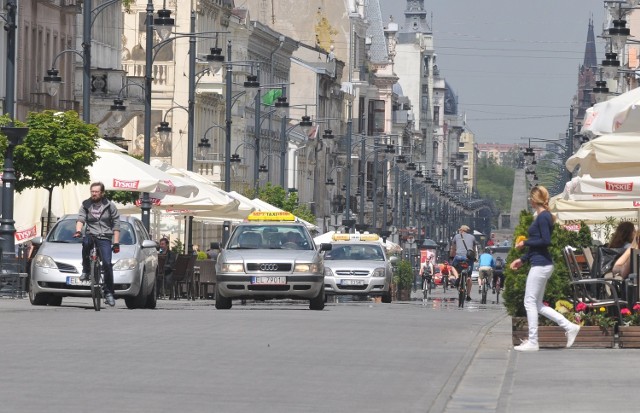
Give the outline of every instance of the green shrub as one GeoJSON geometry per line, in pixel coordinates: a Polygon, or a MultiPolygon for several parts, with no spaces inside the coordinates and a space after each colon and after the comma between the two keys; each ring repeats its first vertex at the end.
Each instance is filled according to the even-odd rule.
{"type": "Polygon", "coordinates": [[[197,256],[197,260],[204,260],[208,259],[208,255],[203,251],[198,251],[197,256]]]}
{"type": "Polygon", "coordinates": [[[411,288],[414,282],[414,278],[413,269],[411,263],[407,260],[402,260],[398,262],[394,275],[393,281],[397,286],[399,288],[411,288]]]}
{"type": "MultiPolygon", "coordinates": [[[[552,235],[552,243],[549,249],[551,253],[554,265],[554,271],[546,287],[544,301],[548,302],[550,306],[555,307],[556,301],[571,297],[570,276],[562,254],[562,249],[568,245],[577,248],[583,248],[592,244],[591,233],[587,225],[582,222],[580,232],[568,231],[556,223],[552,235]]],[[[505,270],[505,287],[503,298],[508,314],[512,316],[526,316],[523,302],[526,283],[526,278],[531,265],[527,263],[516,271],[512,270],[507,266],[505,270]]],[[[514,232],[513,240],[521,235],[528,236],[528,229],[533,220],[532,214],[526,211],[522,211],[519,223],[514,232]]],[[[507,262],[510,263],[521,256],[523,252],[512,248],[508,255],[507,262]]]]}

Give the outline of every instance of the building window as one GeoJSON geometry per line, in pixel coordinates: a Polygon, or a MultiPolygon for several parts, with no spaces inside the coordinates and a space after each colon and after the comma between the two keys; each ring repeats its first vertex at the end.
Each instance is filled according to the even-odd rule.
{"type": "Polygon", "coordinates": [[[381,100],[369,100],[368,127],[368,135],[380,134],[384,133],[385,109],[385,101],[381,100]]]}
{"type": "Polygon", "coordinates": [[[434,105],[433,119],[434,125],[439,125],[439,117],[440,107],[434,105]]]}

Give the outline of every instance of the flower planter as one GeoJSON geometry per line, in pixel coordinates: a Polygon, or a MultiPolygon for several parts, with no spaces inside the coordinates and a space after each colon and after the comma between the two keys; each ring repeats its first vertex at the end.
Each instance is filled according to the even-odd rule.
{"type": "Polygon", "coordinates": [[[640,348],[640,326],[619,326],[619,348],[640,348]]]}
{"type": "MultiPolygon", "coordinates": [[[[580,331],[573,345],[576,348],[613,348],[614,344],[614,336],[613,329],[608,329],[597,326],[582,326],[580,331]]],[[[567,340],[564,329],[558,326],[538,326],[538,332],[539,344],[540,348],[561,348],[566,347],[567,340]]],[[[514,317],[512,320],[512,339],[514,345],[519,345],[522,341],[528,339],[528,330],[526,318],[520,318],[514,317]]],[[[640,347],[640,334],[638,344],[640,347]]]]}

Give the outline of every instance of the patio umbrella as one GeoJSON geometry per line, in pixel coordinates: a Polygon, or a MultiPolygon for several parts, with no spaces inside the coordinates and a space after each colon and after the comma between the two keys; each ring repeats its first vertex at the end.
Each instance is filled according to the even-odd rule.
{"type": "Polygon", "coordinates": [[[623,176],[603,178],[595,178],[588,174],[575,177],[570,181],[566,183],[565,188],[562,194],[564,199],[576,201],[592,201],[615,200],[635,200],[640,199],[640,176],[623,176]]]}
{"type": "Polygon", "coordinates": [[[563,193],[550,199],[550,206],[551,212],[555,214],[560,221],[565,224],[576,224],[583,220],[588,225],[600,224],[606,222],[609,218],[614,218],[618,220],[628,220],[637,223],[640,212],[640,197],[636,199],[600,200],[585,200],[563,199],[563,193]]]}
{"type": "Polygon", "coordinates": [[[579,175],[588,174],[596,178],[607,177],[636,176],[640,175],[640,160],[635,149],[640,148],[640,131],[639,133],[613,134],[604,135],[594,139],[581,145],[577,152],[566,161],[566,167],[571,171],[579,166],[579,175]]]}
{"type": "Polygon", "coordinates": [[[99,139],[99,146],[96,153],[99,157],[89,169],[91,182],[99,181],[103,182],[107,190],[117,190],[152,193],[157,194],[167,194],[185,197],[196,195],[198,191],[197,186],[179,177],[168,174],[127,154],[123,149],[102,139],[99,139]]]}
{"type": "Polygon", "coordinates": [[[596,104],[587,110],[580,133],[590,136],[599,136],[615,132],[620,133],[627,132],[640,131],[640,88],[636,88],[606,101],[596,104]]]}

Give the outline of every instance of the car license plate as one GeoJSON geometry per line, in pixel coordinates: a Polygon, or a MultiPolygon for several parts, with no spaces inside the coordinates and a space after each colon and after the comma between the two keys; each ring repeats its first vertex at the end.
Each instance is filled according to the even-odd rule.
{"type": "Polygon", "coordinates": [[[358,280],[346,279],[342,279],[341,281],[341,285],[348,285],[355,286],[364,285],[364,280],[358,280]]]}
{"type": "Polygon", "coordinates": [[[256,277],[252,277],[252,284],[286,284],[286,277],[284,276],[254,276],[256,277]]]}
{"type": "Polygon", "coordinates": [[[78,286],[90,286],[90,281],[82,281],[77,277],[68,276],[67,278],[66,276],[66,283],[67,285],[78,286]]]}

